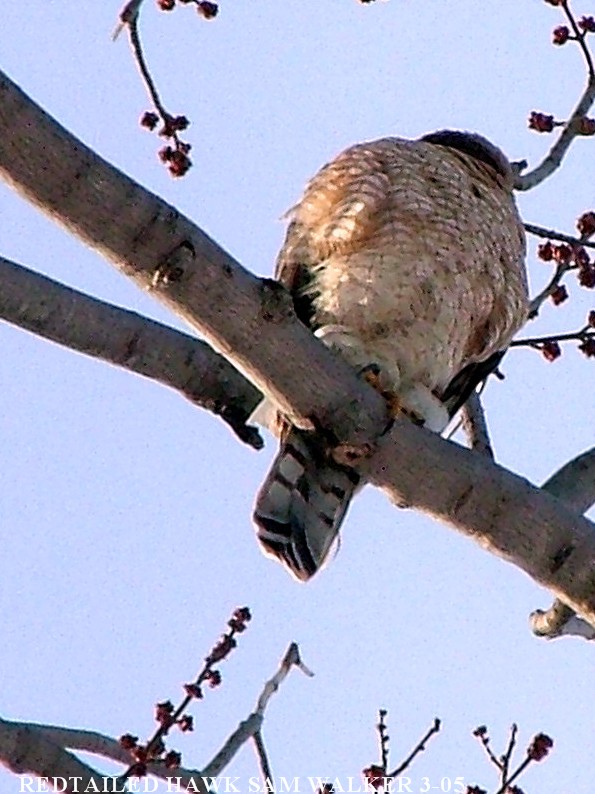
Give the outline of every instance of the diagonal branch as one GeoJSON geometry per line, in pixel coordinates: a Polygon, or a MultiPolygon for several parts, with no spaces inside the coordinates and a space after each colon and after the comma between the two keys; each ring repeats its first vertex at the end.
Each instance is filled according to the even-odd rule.
{"type": "MultiPolygon", "coordinates": [[[[107,782],[107,790],[120,790],[108,788],[113,780],[110,776],[105,776],[82,761],[35,726],[7,721],[0,718],[0,760],[11,771],[20,775],[31,774],[36,777],[45,778],[64,778],[68,787],[60,789],[67,794],[73,794],[77,791],[92,790],[101,791],[107,782]]],[[[23,783],[28,782],[23,777],[23,783]]]]}
{"type": "Polygon", "coordinates": [[[514,563],[595,625],[595,526],[555,498],[487,459],[403,421],[386,433],[386,405],[380,396],[296,320],[288,294],[276,283],[252,276],[192,222],[101,159],[41,110],[7,78],[0,76],[0,174],[19,192],[112,262],[117,268],[190,323],[301,427],[314,427],[340,443],[375,451],[367,472],[372,482],[387,491],[393,501],[427,512],[472,538],[486,549],[514,563]]]}
{"type": "Polygon", "coordinates": [[[580,123],[590,110],[595,100],[595,70],[591,54],[585,42],[585,37],[578,28],[574,17],[569,8],[567,0],[562,0],[562,7],[572,27],[586,62],[587,72],[587,81],[584,91],[570,117],[562,128],[559,136],[541,163],[531,171],[516,178],[515,188],[521,191],[530,190],[544,181],[561,166],[562,161],[573,141],[580,133],[580,123]]]}
{"type": "MultiPolygon", "coordinates": [[[[570,461],[551,477],[542,487],[551,494],[564,501],[579,514],[588,511],[595,503],[595,447],[570,461]]],[[[558,598],[547,611],[535,610],[530,616],[531,627],[535,634],[550,639],[565,635],[581,636],[590,640],[595,639],[595,629],[590,625],[576,616],[574,611],[558,598]]]]}
{"type": "Polygon", "coordinates": [[[494,453],[489,434],[484,410],[481,401],[480,396],[477,392],[473,392],[465,404],[462,409],[462,426],[469,443],[470,448],[482,454],[494,459],[494,453]]]}
{"type": "Polygon", "coordinates": [[[191,402],[220,416],[242,440],[259,449],[264,445],[257,430],[246,426],[247,420],[262,396],[225,358],[217,354],[206,343],[158,322],[84,294],[10,261],[0,257],[0,318],[52,341],[154,380],[175,389],[191,402]]]}
{"type": "MultiPolygon", "coordinates": [[[[0,762],[17,774],[30,773],[36,777],[63,778],[76,781],[73,788],[60,789],[68,793],[78,791],[127,791],[125,787],[116,787],[117,779],[103,775],[78,759],[70,750],[89,752],[126,765],[130,762],[130,755],[117,740],[97,732],[40,724],[12,722],[0,718],[0,762]]],[[[191,790],[207,794],[208,788],[204,780],[216,776],[229,764],[243,744],[252,738],[258,740],[264,719],[264,713],[271,696],[275,693],[294,665],[310,676],[309,671],[301,661],[297,644],[292,642],[280,663],[278,670],[265,685],[258,699],[256,709],[241,723],[214,758],[201,770],[178,768],[172,770],[159,763],[147,764],[148,773],[165,781],[173,779],[178,788],[192,786],[191,790]]]]}

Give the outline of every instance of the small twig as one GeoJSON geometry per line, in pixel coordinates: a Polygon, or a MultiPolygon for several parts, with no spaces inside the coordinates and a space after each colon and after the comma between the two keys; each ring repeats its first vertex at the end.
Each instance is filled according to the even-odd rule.
{"type": "Polygon", "coordinates": [[[311,677],[313,674],[301,661],[297,644],[292,642],[285,654],[275,675],[266,682],[258,699],[255,711],[245,720],[238,727],[226,742],[224,746],[204,768],[203,775],[215,778],[227,765],[246,741],[257,734],[261,728],[265,710],[271,697],[278,689],[281,683],[287,676],[292,666],[296,666],[305,674],[311,677]]]}
{"type": "Polygon", "coordinates": [[[528,756],[519,766],[516,770],[500,787],[495,794],[506,794],[506,793],[511,785],[525,770],[529,766],[533,759],[528,756]]]}
{"type": "Polygon", "coordinates": [[[535,337],[519,339],[511,342],[511,347],[532,347],[538,349],[545,344],[554,342],[580,341],[584,342],[589,339],[595,338],[595,330],[587,325],[575,332],[562,333],[558,335],[535,337]]]}
{"type": "Polygon", "coordinates": [[[273,794],[274,790],[273,777],[266,750],[263,740],[261,731],[259,730],[254,734],[253,739],[259,763],[262,778],[267,791],[271,794],[273,794]]]}
{"type": "Polygon", "coordinates": [[[154,130],[160,118],[163,125],[159,131],[159,135],[174,142],[174,147],[166,146],[159,151],[159,156],[162,162],[166,164],[172,176],[181,177],[186,173],[192,164],[188,154],[192,146],[180,139],[178,132],[186,129],[189,123],[188,119],[184,115],[176,116],[169,113],[163,104],[146,62],[139,33],[138,22],[140,5],[143,0],[132,0],[120,15],[121,23],[114,35],[118,35],[123,25],[128,28],[130,41],[136,63],[153,105],[157,113],[146,112],[139,123],[147,129],[154,130]]]}
{"type": "Polygon", "coordinates": [[[388,769],[389,751],[388,745],[390,737],[388,735],[386,731],[387,727],[384,721],[387,714],[386,709],[379,709],[379,721],[376,727],[378,731],[379,737],[381,764],[385,774],[388,769]]]}
{"type": "Polygon", "coordinates": [[[426,749],[425,746],[429,739],[435,734],[439,732],[441,725],[440,719],[435,718],[434,723],[410,754],[396,769],[387,776],[389,779],[396,778],[406,770],[415,758],[415,757],[426,749]]]}
{"type": "MultiPolygon", "coordinates": [[[[221,684],[221,673],[213,667],[227,658],[237,644],[236,635],[245,631],[246,625],[252,618],[248,607],[242,607],[235,610],[231,618],[227,623],[228,630],[215,644],[204,660],[204,664],[192,683],[184,685],[185,695],[176,709],[170,701],[157,704],[157,719],[158,726],[153,735],[145,746],[138,745],[137,738],[127,734],[121,738],[121,742],[130,749],[130,754],[135,760],[117,780],[122,783],[132,776],[141,777],[147,773],[147,762],[161,760],[166,749],[163,740],[174,726],[190,725],[190,727],[182,727],[181,730],[191,730],[192,718],[183,713],[192,700],[203,698],[202,685],[208,683],[212,688],[221,684]]],[[[163,759],[166,766],[173,768],[178,765],[181,759],[180,754],[170,751],[163,759]]]]}
{"type": "Polygon", "coordinates": [[[543,290],[539,293],[530,301],[528,319],[535,319],[539,313],[539,311],[544,302],[553,294],[558,287],[564,275],[571,269],[577,267],[574,265],[559,263],[552,277],[543,290]]]}
{"type": "Polygon", "coordinates": [[[560,167],[563,159],[574,139],[579,133],[579,122],[586,116],[595,100],[595,72],[591,54],[585,42],[585,35],[579,30],[575,19],[569,7],[568,0],[562,0],[562,7],[575,33],[576,38],[585,58],[588,74],[587,84],[581,97],[570,117],[561,129],[560,134],[541,163],[528,173],[518,176],[515,182],[515,189],[522,191],[530,190],[545,180],[560,167]]]}
{"type": "Polygon", "coordinates": [[[303,673],[309,677],[313,677],[314,673],[309,670],[301,660],[299,653],[299,649],[296,643],[292,643],[289,647],[275,675],[269,680],[265,684],[257,702],[255,713],[262,715],[271,697],[278,689],[280,685],[290,672],[292,666],[297,666],[303,673]]]}
{"type": "Polygon", "coordinates": [[[595,80],[595,68],[590,51],[585,42],[586,32],[581,31],[572,12],[571,12],[568,0],[562,0],[561,5],[571,27],[572,27],[575,38],[579,45],[583,53],[586,62],[590,80],[595,80]]]}
{"type": "Polygon", "coordinates": [[[595,241],[591,241],[581,238],[568,235],[538,225],[527,223],[523,223],[525,230],[529,233],[544,239],[555,240],[566,243],[572,246],[581,246],[595,249],[595,241]]]}
{"type": "Polygon", "coordinates": [[[140,10],[140,8],[144,0],[130,0],[128,2],[119,15],[119,22],[112,35],[112,40],[115,41],[118,37],[126,25],[129,25],[137,20],[140,10]]]}
{"type": "Polygon", "coordinates": [[[138,67],[152,102],[154,106],[160,114],[162,121],[165,122],[169,115],[162,103],[158,92],[146,62],[138,30],[138,13],[131,18],[127,23],[130,39],[133,50],[138,67]]]}
{"type": "Polygon", "coordinates": [[[501,785],[504,785],[507,780],[512,755],[516,742],[516,737],[518,730],[516,723],[513,723],[511,727],[511,732],[508,746],[506,751],[502,757],[502,766],[501,785]]]}
{"type": "Polygon", "coordinates": [[[491,443],[484,410],[478,392],[473,392],[463,407],[461,414],[462,418],[462,427],[471,448],[480,453],[494,459],[494,452],[491,443]]]}
{"type": "Polygon", "coordinates": [[[479,740],[492,764],[502,773],[503,767],[503,762],[495,756],[491,748],[489,736],[487,732],[487,728],[485,726],[481,726],[473,731],[473,735],[479,740]]]}

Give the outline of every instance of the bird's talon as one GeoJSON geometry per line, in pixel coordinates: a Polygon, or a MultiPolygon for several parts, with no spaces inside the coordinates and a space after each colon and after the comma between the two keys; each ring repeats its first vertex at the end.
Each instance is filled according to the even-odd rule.
{"type": "Polygon", "coordinates": [[[340,465],[348,467],[354,467],[362,460],[371,456],[373,449],[371,444],[354,445],[346,444],[342,444],[332,449],[331,454],[334,461],[340,465]]]}

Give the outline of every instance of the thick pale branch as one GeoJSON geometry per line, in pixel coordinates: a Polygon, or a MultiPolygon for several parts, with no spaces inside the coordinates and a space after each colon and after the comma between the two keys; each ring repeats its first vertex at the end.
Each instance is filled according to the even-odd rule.
{"type": "Polygon", "coordinates": [[[187,218],[100,158],[31,101],[14,83],[0,73],[0,173],[17,191],[104,256],[121,271],[204,334],[217,349],[236,363],[260,389],[273,398],[299,425],[309,427],[314,423],[335,430],[340,440],[354,444],[371,443],[386,424],[386,409],[381,397],[354,377],[347,364],[331,353],[296,319],[288,294],[274,282],[258,279],[247,271],[187,218]],[[349,379],[351,391],[339,392],[334,384],[349,379]],[[298,394],[293,385],[300,380],[310,386],[298,394]]]}
{"type": "Polygon", "coordinates": [[[15,774],[30,774],[35,777],[56,778],[65,778],[67,782],[66,788],[60,783],[61,790],[69,794],[86,790],[102,790],[107,778],[90,767],[40,731],[35,726],[7,721],[0,719],[0,761],[15,774]]]}
{"type": "Polygon", "coordinates": [[[401,420],[393,428],[370,463],[369,476],[372,483],[384,489],[392,500],[401,507],[410,507],[427,512],[465,534],[491,552],[517,565],[536,581],[549,589],[595,626],[595,525],[568,508],[563,502],[492,462],[485,456],[458,446],[401,420]],[[422,459],[423,466],[415,465],[422,459]]]}
{"type": "MultiPolygon", "coordinates": [[[[595,503],[595,447],[568,462],[541,487],[563,501],[579,513],[587,512],[595,503]]],[[[595,640],[595,628],[576,616],[573,610],[557,598],[547,611],[535,610],[530,617],[531,626],[536,635],[551,638],[562,636],[581,636],[590,640],[595,640]]]]}
{"type": "Polygon", "coordinates": [[[300,424],[316,426],[343,443],[373,445],[380,440],[378,452],[369,464],[372,482],[386,490],[395,502],[426,511],[468,535],[489,550],[515,563],[595,625],[595,527],[555,498],[489,461],[486,457],[458,447],[408,423],[397,423],[390,434],[382,435],[387,423],[383,399],[296,320],[286,293],[273,283],[252,277],[191,222],[91,152],[42,111],[6,78],[0,78],[0,173],[25,196],[103,254],[121,270],[196,327],[300,424]]]}
{"type": "Polygon", "coordinates": [[[311,676],[312,674],[300,659],[299,649],[296,643],[291,643],[280,664],[278,669],[271,679],[266,682],[259,696],[255,710],[247,719],[243,721],[228,739],[223,747],[204,769],[203,774],[207,776],[217,776],[227,765],[243,744],[249,739],[259,734],[263,723],[265,710],[271,697],[278,689],[281,683],[287,676],[293,666],[297,666],[304,674],[311,676]]]}
{"type": "Polygon", "coordinates": [[[246,427],[245,422],[263,396],[229,362],[200,340],[130,311],[88,296],[10,261],[0,257],[0,318],[60,344],[152,379],[177,390],[190,401],[219,415],[246,441],[259,449],[262,444],[257,432],[246,427]]]}

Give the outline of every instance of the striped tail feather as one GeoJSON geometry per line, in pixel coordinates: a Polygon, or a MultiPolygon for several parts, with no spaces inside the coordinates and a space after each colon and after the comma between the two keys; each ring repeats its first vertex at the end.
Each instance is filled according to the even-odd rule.
{"type": "Polygon", "coordinates": [[[280,560],[298,580],[307,581],[322,567],[337,536],[351,499],[361,479],[355,470],[337,464],[322,449],[314,434],[292,428],[285,439],[257,496],[253,517],[257,527],[257,537],[264,551],[280,560]]]}

